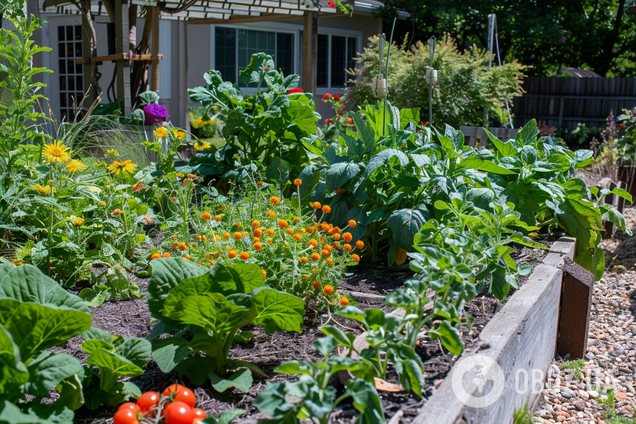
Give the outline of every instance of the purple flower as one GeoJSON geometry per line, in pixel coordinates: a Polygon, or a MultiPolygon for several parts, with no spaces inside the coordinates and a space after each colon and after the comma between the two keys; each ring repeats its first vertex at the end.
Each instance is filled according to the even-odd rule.
{"type": "Polygon", "coordinates": [[[145,106],[144,105],[143,109],[145,117],[145,124],[148,125],[155,123],[161,123],[167,120],[170,116],[166,107],[162,105],[156,104],[149,104],[145,106]]]}

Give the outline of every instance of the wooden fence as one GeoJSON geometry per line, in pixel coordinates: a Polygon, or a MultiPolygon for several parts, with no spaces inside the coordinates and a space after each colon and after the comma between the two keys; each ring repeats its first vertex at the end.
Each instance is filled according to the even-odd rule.
{"type": "Polygon", "coordinates": [[[606,119],[612,110],[617,117],[625,109],[631,109],[636,107],[636,78],[585,78],[563,77],[529,77],[524,80],[523,88],[526,92],[522,97],[514,99],[514,106],[513,110],[515,127],[522,126],[533,118],[546,123],[550,127],[574,129],[580,121],[590,127],[596,127],[603,126],[606,119]]]}

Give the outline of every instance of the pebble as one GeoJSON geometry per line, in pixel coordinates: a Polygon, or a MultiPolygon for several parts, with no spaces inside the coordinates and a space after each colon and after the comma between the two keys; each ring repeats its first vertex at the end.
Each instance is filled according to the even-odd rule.
{"type": "MultiPolygon", "coordinates": [[[[589,328],[587,351],[580,371],[582,378],[574,380],[574,373],[562,368],[563,360],[555,360],[549,370],[546,386],[533,419],[536,423],[554,423],[609,424],[604,415],[607,411],[606,407],[600,404],[599,400],[608,398],[607,389],[614,389],[614,406],[616,413],[630,422],[636,418],[636,347],[634,342],[636,338],[636,269],[636,237],[629,238],[624,233],[617,233],[613,239],[603,240],[599,246],[604,249],[608,268],[603,278],[595,283],[589,328]]],[[[628,225],[636,234],[636,207],[626,207],[624,213],[628,225]]]]}

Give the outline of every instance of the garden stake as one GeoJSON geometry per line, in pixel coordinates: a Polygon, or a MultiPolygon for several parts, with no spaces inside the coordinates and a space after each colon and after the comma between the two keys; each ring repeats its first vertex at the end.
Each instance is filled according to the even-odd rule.
{"type": "MultiPolygon", "coordinates": [[[[392,28],[390,36],[387,58],[385,74],[386,81],[388,82],[388,75],[390,59],[390,55],[393,37],[394,31],[395,26],[397,17],[393,21],[392,28]]],[[[386,124],[386,106],[388,94],[388,84],[385,84],[384,100],[383,121],[383,136],[385,136],[386,124]]],[[[381,69],[381,62],[380,64],[380,71],[381,69]]]]}

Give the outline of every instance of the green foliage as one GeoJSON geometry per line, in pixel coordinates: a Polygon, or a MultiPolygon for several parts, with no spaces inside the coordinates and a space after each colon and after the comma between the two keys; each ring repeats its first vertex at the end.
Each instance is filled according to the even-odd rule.
{"type": "MultiPolygon", "coordinates": [[[[436,43],[433,66],[438,72],[439,83],[433,91],[433,124],[439,128],[449,125],[457,128],[461,125],[482,125],[484,121],[484,107],[494,108],[501,107],[506,99],[511,102],[514,96],[519,96],[523,92],[520,84],[525,68],[515,61],[504,64],[502,68],[496,67],[488,68],[489,53],[476,47],[461,53],[452,39],[446,36],[436,43]]],[[[391,51],[391,59],[388,76],[388,100],[399,108],[419,108],[421,115],[413,122],[428,121],[429,87],[424,79],[430,64],[430,57],[428,45],[418,42],[410,48],[394,45],[391,51]]],[[[355,69],[356,84],[345,90],[345,108],[354,110],[359,106],[376,103],[371,90],[372,80],[377,76],[379,68],[379,58],[378,37],[372,37],[370,43],[358,57],[361,66],[355,69]]]]}
{"type": "Polygon", "coordinates": [[[528,410],[528,406],[529,400],[526,400],[523,406],[516,408],[513,414],[513,424],[533,424],[532,413],[528,410]]]}
{"type": "Polygon", "coordinates": [[[103,404],[116,405],[133,397],[137,399],[142,393],[137,386],[130,382],[117,382],[122,377],[133,377],[140,376],[149,359],[151,352],[151,344],[148,340],[139,338],[124,339],[120,336],[114,336],[100,329],[93,328],[82,335],[83,340],[82,349],[90,355],[87,360],[88,367],[84,369],[85,371],[82,382],[86,406],[90,409],[94,409],[103,404]],[[94,371],[94,366],[99,371],[94,371]]]}
{"type": "Polygon", "coordinates": [[[0,375],[0,403],[0,423],[73,423],[73,410],[82,405],[77,402],[77,385],[75,391],[66,389],[78,382],[83,370],[78,360],[65,353],[53,354],[46,349],[65,344],[67,340],[89,329],[92,322],[88,309],[78,297],[68,293],[54,281],[44,275],[35,267],[28,265],[17,267],[11,264],[1,264],[0,269],[0,347],[0,363],[3,371],[0,375]],[[55,402],[42,403],[43,399],[48,399],[52,388],[61,394],[55,402]]]}
{"type": "Polygon", "coordinates": [[[83,288],[78,295],[82,299],[90,306],[97,307],[107,300],[122,299],[135,299],[141,297],[137,284],[129,279],[127,270],[118,263],[114,266],[109,268],[104,272],[98,276],[92,276],[92,288],[83,288]]]}
{"type": "Polygon", "coordinates": [[[287,174],[298,175],[309,159],[300,143],[301,139],[316,133],[316,121],[321,117],[316,113],[311,93],[288,93],[287,90],[296,88],[299,81],[299,75],[283,76],[282,72],[277,71],[272,57],[261,52],[253,55],[246,69],[240,71],[240,82],[245,85],[257,85],[257,95],[243,95],[238,87],[222,79],[219,70],[210,70],[203,75],[206,85],[188,90],[192,100],[204,106],[206,110],[202,117],[203,121],[220,119],[226,123],[222,131],[226,142],[225,146],[214,152],[200,153],[189,162],[193,171],[197,171],[204,175],[214,175],[240,182],[246,181],[248,172],[267,170],[275,179],[287,179],[287,174]],[[209,113],[217,108],[221,110],[211,117],[209,113]],[[260,91],[264,83],[267,87],[267,91],[260,91]]]}
{"type": "Polygon", "coordinates": [[[193,338],[184,338],[182,332],[172,337],[153,340],[153,357],[164,372],[175,370],[186,375],[195,385],[201,385],[209,378],[216,390],[223,391],[233,386],[247,393],[252,383],[251,370],[263,373],[250,363],[228,359],[228,353],[233,341],[247,341],[252,337],[252,333],[240,330],[247,325],[259,325],[269,334],[279,330],[300,332],[304,313],[304,302],[292,295],[265,287],[262,272],[255,264],[216,265],[209,269],[178,258],[165,259],[157,259],[152,262],[153,277],[148,290],[149,308],[153,316],[161,320],[153,334],[157,335],[170,330],[188,328],[193,338]],[[228,376],[228,369],[235,369],[239,367],[248,367],[228,376]]]}
{"type": "Polygon", "coordinates": [[[579,360],[565,361],[561,366],[562,369],[572,370],[573,375],[573,379],[578,380],[582,380],[584,376],[583,373],[583,369],[585,365],[585,360],[581,359],[577,359],[579,360]]]}
{"type": "Polygon", "coordinates": [[[327,424],[335,407],[347,398],[352,398],[354,407],[360,414],[355,423],[381,424],[385,422],[381,403],[370,373],[371,365],[367,362],[358,361],[349,357],[329,356],[338,344],[333,337],[328,336],[315,341],[314,346],[326,358],[316,363],[301,361],[294,361],[283,364],[275,371],[284,374],[299,375],[298,381],[285,383],[269,383],[267,388],[259,394],[254,405],[271,416],[271,419],[259,419],[258,424],[290,423],[300,423],[304,417],[321,424],[327,424]],[[348,380],[343,394],[338,396],[334,387],[329,386],[330,379],[337,373],[346,370],[358,378],[348,380]],[[292,397],[301,400],[292,402],[292,397]]]}

